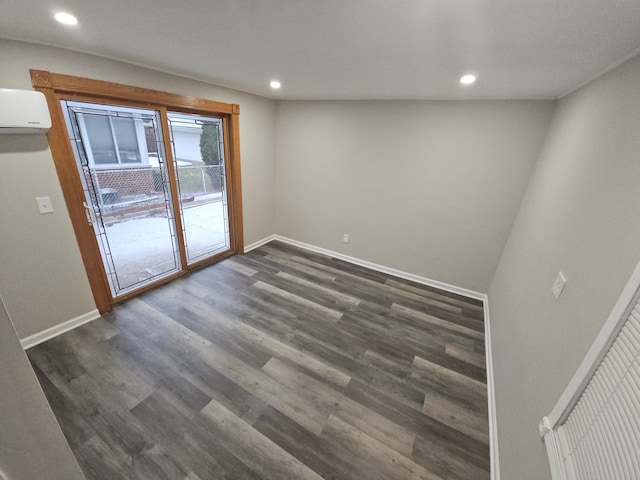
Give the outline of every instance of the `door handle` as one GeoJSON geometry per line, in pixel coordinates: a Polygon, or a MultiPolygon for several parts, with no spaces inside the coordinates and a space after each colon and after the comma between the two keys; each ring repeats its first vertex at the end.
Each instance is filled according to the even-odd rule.
{"type": "Polygon", "coordinates": [[[83,201],[83,205],[85,209],[85,213],[89,224],[90,225],[92,226],[96,221],[95,211],[94,210],[92,206],[87,205],[87,203],[83,201]]]}

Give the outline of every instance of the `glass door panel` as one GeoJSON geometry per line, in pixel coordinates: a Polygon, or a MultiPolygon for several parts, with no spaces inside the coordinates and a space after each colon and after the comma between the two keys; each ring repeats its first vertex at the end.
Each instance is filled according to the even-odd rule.
{"type": "Polygon", "coordinates": [[[230,249],[228,213],[222,119],[197,115],[169,112],[168,117],[171,136],[171,142],[179,193],[179,201],[187,263],[192,264],[230,249]]]}
{"type": "Polygon", "coordinates": [[[96,236],[113,298],[117,298],[180,271],[182,268],[166,164],[159,111],[74,101],[61,101],[86,200],[87,217],[96,236]]]}

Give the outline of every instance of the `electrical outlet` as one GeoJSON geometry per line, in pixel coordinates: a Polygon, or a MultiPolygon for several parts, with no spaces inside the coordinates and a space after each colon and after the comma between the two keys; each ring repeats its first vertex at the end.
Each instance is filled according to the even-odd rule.
{"type": "Polygon", "coordinates": [[[350,238],[349,234],[343,234],[343,243],[347,244],[348,242],[349,244],[349,236],[350,238]]]}
{"type": "Polygon", "coordinates": [[[44,214],[53,213],[54,211],[51,201],[49,197],[36,197],[36,200],[40,214],[44,214]]]}
{"type": "Polygon", "coordinates": [[[562,292],[567,281],[566,277],[564,276],[562,272],[559,272],[551,288],[553,294],[556,300],[558,300],[562,292]]]}

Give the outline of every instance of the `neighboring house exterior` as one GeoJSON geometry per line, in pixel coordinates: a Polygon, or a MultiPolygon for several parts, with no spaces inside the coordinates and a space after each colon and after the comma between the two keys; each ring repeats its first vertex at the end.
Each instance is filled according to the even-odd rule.
{"type": "MultiPolygon", "coordinates": [[[[162,182],[157,144],[158,140],[153,119],[147,111],[138,117],[113,115],[112,109],[102,105],[92,105],[92,110],[76,114],[78,128],[95,185],[100,192],[103,203],[113,203],[126,196],[148,195],[162,190],[162,182]]],[[[202,128],[196,120],[178,117],[170,121],[174,157],[178,168],[205,167],[202,157],[200,146],[202,128]]],[[[190,176],[196,178],[184,182],[187,190],[207,191],[207,179],[198,172],[193,172],[190,176]]]]}

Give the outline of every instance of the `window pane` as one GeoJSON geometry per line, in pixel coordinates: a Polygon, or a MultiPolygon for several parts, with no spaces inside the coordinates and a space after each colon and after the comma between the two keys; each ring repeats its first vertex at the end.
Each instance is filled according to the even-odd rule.
{"type": "Polygon", "coordinates": [[[141,160],[135,126],[133,118],[113,117],[112,121],[121,163],[141,163],[141,160]]]}
{"type": "Polygon", "coordinates": [[[108,118],[102,115],[84,114],[84,120],[95,165],[96,164],[117,164],[118,162],[108,118]]]}
{"type": "Polygon", "coordinates": [[[214,117],[168,112],[172,146],[178,179],[183,232],[187,253],[187,262],[191,264],[229,249],[230,241],[225,174],[224,169],[224,151],[222,129],[222,119],[214,117]]]}

